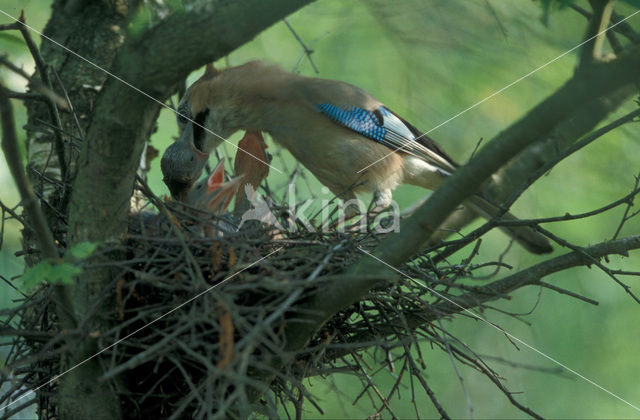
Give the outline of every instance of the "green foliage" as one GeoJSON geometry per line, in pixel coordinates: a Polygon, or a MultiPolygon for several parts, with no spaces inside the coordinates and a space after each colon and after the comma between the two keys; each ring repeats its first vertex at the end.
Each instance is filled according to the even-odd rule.
{"type": "Polygon", "coordinates": [[[72,255],[75,258],[79,260],[84,260],[90,257],[98,247],[98,243],[85,241],[77,244],[68,250],[68,253],[72,255]]]}
{"type": "Polygon", "coordinates": [[[148,29],[153,18],[153,12],[147,8],[143,7],[139,7],[136,11],[131,20],[129,24],[129,28],[128,35],[134,38],[141,36],[148,29]]]}
{"type": "Polygon", "coordinates": [[[83,270],[80,266],[80,263],[88,258],[94,253],[99,244],[92,242],[81,242],[70,248],[63,259],[53,260],[44,260],[27,270],[22,277],[23,286],[23,290],[29,290],[41,284],[46,281],[51,284],[62,284],[69,285],[73,283],[73,278],[81,274],[83,270]]]}
{"type": "Polygon", "coordinates": [[[6,41],[12,43],[12,44],[17,46],[22,47],[24,43],[23,39],[19,37],[16,35],[9,33],[0,33],[0,41],[6,41]]]}
{"type": "Polygon", "coordinates": [[[23,284],[23,290],[28,290],[39,285],[45,281],[51,284],[66,284],[68,285],[73,283],[73,277],[82,273],[82,269],[75,265],[64,261],[52,262],[46,260],[39,263],[26,271],[22,278],[23,284]]]}
{"type": "Polygon", "coordinates": [[[129,31],[128,35],[135,38],[142,35],[163,19],[175,12],[185,10],[185,4],[183,4],[183,0],[168,0],[163,2],[145,2],[138,7],[132,15],[129,25],[129,31]]]}
{"type": "Polygon", "coordinates": [[[548,26],[551,12],[554,11],[563,9],[568,7],[576,1],[574,0],[541,0],[541,4],[543,12],[541,19],[544,24],[548,26]]]}

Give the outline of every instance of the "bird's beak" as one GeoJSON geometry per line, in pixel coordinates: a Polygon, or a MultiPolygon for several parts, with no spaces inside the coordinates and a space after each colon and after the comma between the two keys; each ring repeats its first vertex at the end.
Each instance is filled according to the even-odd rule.
{"type": "Polygon", "coordinates": [[[179,139],[166,149],[161,161],[161,168],[164,176],[163,180],[169,189],[173,198],[182,201],[186,200],[186,195],[193,186],[200,176],[210,154],[201,151],[194,145],[194,131],[192,122],[188,122],[179,139]]]}
{"type": "Polygon", "coordinates": [[[224,166],[222,160],[211,174],[207,181],[206,191],[196,204],[197,207],[215,214],[221,214],[225,212],[242,184],[244,176],[238,176],[229,181],[224,182],[224,166]]]}

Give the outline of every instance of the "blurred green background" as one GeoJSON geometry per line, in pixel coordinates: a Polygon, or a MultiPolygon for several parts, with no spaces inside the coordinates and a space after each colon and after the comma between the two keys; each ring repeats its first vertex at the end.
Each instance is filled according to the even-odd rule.
{"type": "MultiPolygon", "coordinates": [[[[553,12],[546,26],[541,20],[542,10],[539,2],[517,0],[402,0],[398,2],[319,0],[287,19],[299,34],[314,50],[313,58],[322,77],[348,81],[367,90],[425,132],[583,41],[586,20],[567,8],[553,12]]],[[[485,314],[510,333],[633,404],[640,406],[640,336],[637,323],[640,318],[640,308],[625,292],[598,269],[579,268],[547,278],[550,282],[601,301],[597,308],[535,287],[518,290],[510,301],[497,303],[498,308],[523,313],[536,309],[521,322],[495,311],[485,314]]],[[[640,138],[637,124],[627,125],[566,160],[539,181],[514,205],[514,212],[522,217],[554,216],[596,209],[628,193],[640,168],[640,138]]],[[[458,162],[466,162],[480,137],[489,140],[562,84],[573,73],[578,53],[573,52],[431,133],[458,162]]],[[[492,366],[507,379],[505,383],[521,403],[550,418],[639,418],[640,412],[569,372],[554,375],[493,362],[492,366]]],[[[477,353],[550,369],[557,365],[522,345],[517,348],[502,334],[486,324],[458,317],[446,327],[477,353]]],[[[293,71],[301,57],[302,49],[285,25],[280,22],[217,64],[221,67],[240,64],[252,59],[265,59],[293,71]]],[[[358,380],[338,374],[326,379],[314,379],[308,382],[328,418],[363,417],[376,413],[367,397],[351,404],[362,388],[358,380]]],[[[456,418],[470,417],[466,397],[447,354],[424,345],[429,383],[448,412],[456,418]]],[[[476,418],[524,418],[484,376],[464,366],[458,366],[476,418]]],[[[621,218],[622,207],[594,218],[547,226],[553,232],[577,244],[587,245],[611,238],[621,218]]],[[[20,247],[18,223],[7,223],[0,258],[0,274],[7,278],[21,274],[24,262],[13,255],[20,247]]],[[[50,12],[50,0],[2,0],[0,8],[15,17],[23,7],[28,23],[41,31],[50,12]]],[[[34,66],[17,35],[0,32],[0,51],[31,72],[34,66]]],[[[177,133],[174,115],[166,110],[162,112],[151,143],[162,152],[177,133]]],[[[0,199],[12,207],[19,201],[3,158],[0,167],[0,199]]],[[[508,241],[498,232],[487,235],[479,257],[488,261],[502,252],[508,241]]],[[[410,383],[405,383],[401,398],[389,402],[398,416],[411,418],[417,415],[411,403],[410,383]]],[[[519,270],[541,260],[516,248],[504,260],[519,270]]],[[[400,187],[393,197],[403,207],[424,196],[426,191],[412,187],[400,187]]],[[[637,252],[627,259],[612,256],[611,267],[638,271],[640,259],[637,252]]],[[[150,173],[150,183],[156,194],[166,194],[157,158],[150,173]]],[[[419,393],[420,417],[438,417],[426,395],[419,393]]],[[[13,90],[24,90],[24,81],[1,68],[0,75],[13,90]]],[[[7,307],[17,295],[4,282],[0,286],[0,307],[7,307]]],[[[384,369],[375,376],[383,391],[393,385],[393,374],[384,369]]],[[[296,67],[304,75],[315,75],[306,57],[296,67]]],[[[618,13],[628,14],[636,10],[634,3],[618,2],[618,13]]],[[[26,122],[25,108],[15,101],[19,128],[26,122]]],[[[273,163],[275,167],[292,166],[291,158],[285,153],[273,163]]],[[[629,222],[623,234],[639,234],[640,221],[629,222]]],[[[285,180],[272,170],[268,184],[278,186],[285,180]]],[[[305,411],[308,418],[323,417],[308,404],[305,411]]],[[[633,108],[631,103],[609,118],[619,116],[633,108]]],[[[640,29],[640,15],[629,20],[631,25],[640,29]]],[[[311,188],[319,191],[319,183],[311,179],[311,188]]],[[[190,81],[201,75],[201,69],[190,76],[190,81]]],[[[9,23],[9,18],[0,15],[0,23],[9,23]]],[[[223,146],[232,157],[231,146],[223,146]]],[[[577,3],[588,9],[586,0],[577,3]]],[[[271,153],[277,147],[269,142],[271,153]]],[[[450,260],[456,263],[463,254],[450,260]]]]}

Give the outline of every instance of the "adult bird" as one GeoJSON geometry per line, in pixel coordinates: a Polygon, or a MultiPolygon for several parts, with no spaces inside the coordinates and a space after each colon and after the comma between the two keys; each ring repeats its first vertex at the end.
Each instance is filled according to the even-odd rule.
{"type": "MultiPolygon", "coordinates": [[[[459,167],[441,147],[364,90],[345,82],[301,76],[259,61],[252,61],[240,66],[232,67],[219,71],[209,64],[203,76],[188,88],[178,107],[178,122],[182,136],[166,152],[190,145],[206,155],[237,130],[265,131],[278,143],[286,148],[327,187],[335,194],[345,200],[355,199],[357,193],[372,192],[377,205],[385,207],[391,202],[392,192],[399,184],[406,183],[433,190],[459,167]]],[[[528,226],[503,228],[528,250],[535,253],[551,252],[551,247],[546,238],[528,226]]],[[[499,213],[498,207],[479,195],[472,195],[464,204],[488,219],[499,213]]],[[[172,193],[180,194],[181,186],[191,181],[186,177],[174,180],[165,171],[165,182],[174,184],[172,193]]],[[[182,174],[193,173],[193,163],[182,174]]],[[[502,217],[515,218],[508,213],[502,217]]]]}

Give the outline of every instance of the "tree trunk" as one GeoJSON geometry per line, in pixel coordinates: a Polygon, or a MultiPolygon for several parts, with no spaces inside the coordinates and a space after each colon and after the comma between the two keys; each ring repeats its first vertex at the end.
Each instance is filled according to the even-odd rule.
{"type": "MultiPolygon", "coordinates": [[[[125,12],[106,1],[95,2],[56,0],[52,7],[51,17],[43,32],[45,36],[63,45],[88,61],[81,59],[55,43],[43,38],[41,44],[41,54],[49,70],[48,74],[55,91],[62,93],[64,87],[77,117],[77,121],[71,112],[60,112],[63,133],[57,133],[64,142],[64,149],[69,178],[76,173],[76,163],[80,142],[92,121],[94,103],[107,77],[106,73],[95,67],[110,68],[123,39],[121,32],[125,24],[125,12]]],[[[27,142],[29,173],[31,182],[38,193],[52,204],[53,208],[44,208],[50,226],[58,242],[64,244],[70,191],[57,188],[56,184],[43,182],[42,174],[51,179],[61,179],[61,165],[54,150],[56,134],[54,130],[42,130],[40,121],[52,121],[48,109],[41,102],[27,101],[28,119],[27,142]]],[[[49,400],[52,406],[39,408],[50,413],[57,413],[62,418],[120,418],[120,406],[116,394],[109,384],[96,381],[100,374],[100,367],[97,360],[91,360],[66,374],[60,381],[60,391],[56,397],[49,400]]],[[[84,360],[84,356],[94,351],[95,347],[85,343],[61,361],[61,371],[64,372],[84,360]]],[[[24,241],[29,250],[34,248],[32,237],[25,235],[24,241]]],[[[27,262],[30,266],[37,262],[36,258],[29,258],[27,262]]]]}

